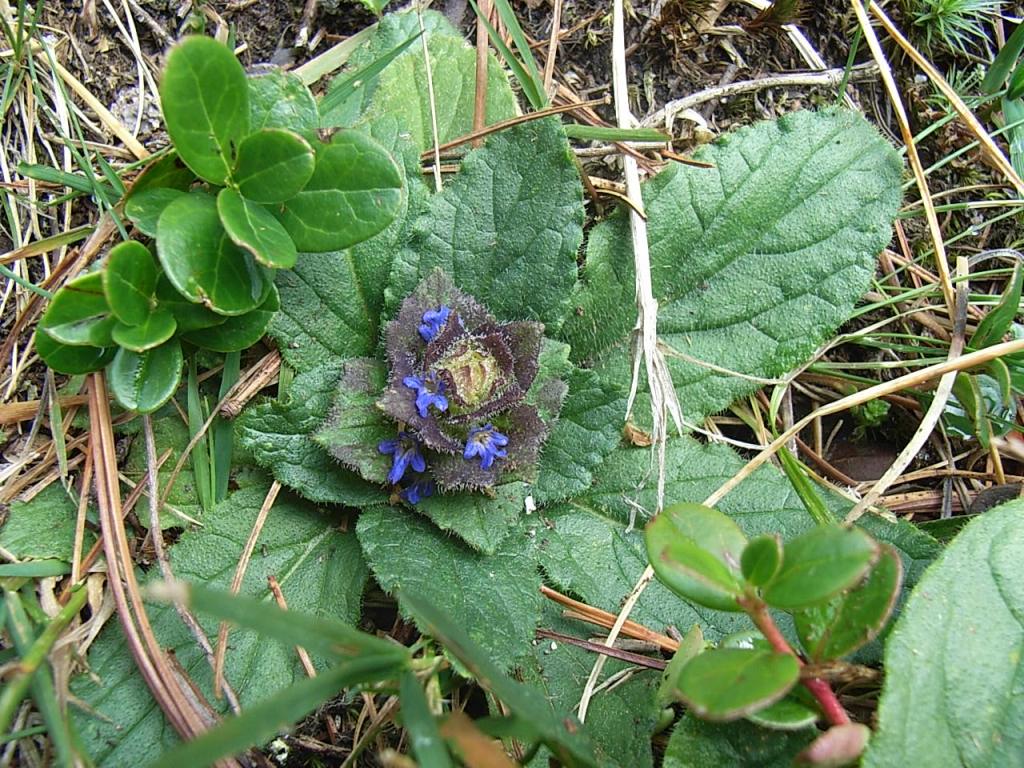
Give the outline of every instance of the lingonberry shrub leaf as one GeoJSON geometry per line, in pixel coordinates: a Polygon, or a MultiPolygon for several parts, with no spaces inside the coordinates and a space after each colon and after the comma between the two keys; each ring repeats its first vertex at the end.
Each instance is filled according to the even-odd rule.
{"type": "Polygon", "coordinates": [[[302,190],[313,174],[316,159],[313,147],[304,139],[293,131],[277,128],[265,128],[248,135],[239,143],[236,163],[232,174],[233,180],[242,196],[256,203],[281,203],[293,197],[302,190]]]}
{"type": "Polygon", "coordinates": [[[399,210],[402,196],[401,175],[392,157],[368,135],[355,130],[344,130],[335,134],[328,143],[317,142],[315,168],[308,181],[299,193],[273,209],[299,251],[321,252],[345,249],[374,235],[389,225],[399,210]]]}
{"type": "Polygon", "coordinates": [[[181,159],[200,177],[214,184],[224,184],[231,174],[237,146],[249,129],[248,89],[244,70],[231,51],[224,45],[206,37],[189,37],[173,48],[168,58],[160,87],[161,102],[168,132],[181,159]]]}
{"type": "MultiPolygon", "coordinates": [[[[713,164],[713,169],[673,165],[644,185],[644,205],[648,220],[653,286],[659,305],[659,335],[685,415],[697,421],[761,386],[756,377],[777,377],[808,357],[849,314],[873,274],[876,254],[890,241],[891,222],[899,204],[901,168],[897,154],[859,113],[841,110],[790,113],[776,121],[756,123],[696,152],[695,157],[713,164]]],[[[635,321],[633,262],[627,217],[622,211],[591,231],[582,282],[572,297],[573,312],[561,336],[572,345],[575,359],[599,362],[604,374],[628,383],[631,372],[625,342],[635,321]]],[[[650,412],[643,402],[636,413],[650,412]]]]}
{"type": "Polygon", "coordinates": [[[650,562],[660,580],[680,596],[705,607],[728,611],[742,610],[737,601],[744,593],[744,583],[740,568],[741,555],[747,545],[747,538],[733,520],[717,510],[691,503],[677,503],[665,509],[647,525],[645,537],[650,562]]]}
{"type": "Polygon", "coordinates": [[[158,225],[157,252],[165,274],[176,289],[194,303],[201,303],[218,314],[239,315],[256,308],[266,300],[272,284],[272,273],[256,262],[251,254],[234,244],[221,224],[215,198],[201,192],[193,192],[170,203],[161,214],[158,225]]]}
{"type": "Polygon", "coordinates": [[[36,351],[46,364],[58,372],[69,374],[87,373],[102,367],[112,359],[115,351],[109,334],[116,320],[111,314],[104,293],[101,273],[90,273],[71,280],[56,294],[37,324],[35,339],[36,351]],[[76,343],[59,340],[51,331],[53,329],[62,339],[73,339],[76,343]]]}
{"type": "Polygon", "coordinates": [[[111,338],[117,345],[134,352],[143,352],[163,344],[173,336],[177,328],[174,316],[167,308],[156,308],[139,323],[134,326],[119,322],[114,326],[111,332],[111,338]]]}
{"type": "MultiPolygon", "coordinates": [[[[211,326],[191,330],[181,333],[181,338],[200,348],[217,352],[225,353],[245,350],[257,343],[264,336],[272,319],[280,308],[280,298],[276,287],[272,286],[268,297],[259,307],[244,314],[225,318],[220,322],[211,326]]],[[[179,331],[183,330],[179,322],[179,331]]]]}
{"type": "Polygon", "coordinates": [[[124,407],[143,413],[155,411],[172,396],[180,381],[183,362],[183,356],[181,346],[177,339],[172,339],[156,347],[139,353],[122,346],[117,351],[107,370],[107,379],[112,393],[124,407]]]}
{"type": "Polygon", "coordinates": [[[715,721],[727,721],[737,719],[763,708],[781,699],[799,680],[799,663],[795,656],[770,650],[755,650],[726,648],[707,651],[698,655],[683,668],[677,683],[677,694],[698,717],[715,721]]]}
{"type": "Polygon", "coordinates": [[[878,712],[878,729],[862,762],[868,768],[882,768],[915,764],[989,767],[1019,765],[1024,749],[1024,702],[1019,695],[1022,665],[1020,650],[1024,637],[1024,569],[1024,504],[1016,500],[986,512],[967,525],[928,570],[912,592],[888,640],[885,653],[886,676],[878,712]]]}
{"type": "Polygon", "coordinates": [[[863,578],[879,556],[878,544],[868,535],[858,528],[845,529],[835,525],[822,525],[785,544],[782,566],[773,580],[764,587],[763,596],[768,605],[786,610],[800,609],[826,602],[836,594],[854,585],[863,578]]]}
{"type": "Polygon", "coordinates": [[[767,534],[752,539],[743,551],[741,557],[741,567],[743,575],[747,582],[755,586],[762,586],[770,582],[778,572],[782,565],[783,555],[783,545],[779,534],[767,534]]]}
{"type": "Polygon", "coordinates": [[[878,559],[862,582],[826,603],[793,613],[794,623],[802,645],[810,659],[817,661],[837,659],[850,654],[876,637],[885,626],[896,604],[902,586],[903,566],[898,553],[890,546],[882,546],[878,559]]]}
{"type": "Polygon", "coordinates": [[[135,241],[129,241],[118,244],[110,250],[102,277],[105,297],[112,313],[123,323],[130,325],[141,324],[153,311],[156,304],[156,285],[160,274],[153,256],[145,246],[135,241]]]}
{"type": "Polygon", "coordinates": [[[310,91],[296,75],[278,70],[248,78],[249,128],[252,132],[275,128],[295,131],[308,138],[320,128],[319,110],[316,101],[310,91]]]}
{"type": "Polygon", "coordinates": [[[295,245],[278,220],[264,207],[243,197],[233,189],[224,188],[217,195],[217,208],[220,221],[232,242],[249,253],[260,264],[268,268],[287,269],[293,267],[297,258],[295,245]]]}

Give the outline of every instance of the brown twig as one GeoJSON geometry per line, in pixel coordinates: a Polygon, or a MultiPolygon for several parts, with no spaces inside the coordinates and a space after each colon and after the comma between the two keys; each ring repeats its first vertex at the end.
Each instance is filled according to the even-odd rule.
{"type": "MultiPolygon", "coordinates": [[[[490,0],[480,0],[476,20],[476,58],[475,81],[473,127],[473,134],[480,134],[486,126],[486,103],[488,79],[488,34],[485,21],[491,14],[490,0]]],[[[473,147],[479,147],[483,144],[482,136],[472,139],[473,147]]]]}
{"type": "Polygon", "coordinates": [[[658,670],[664,670],[667,666],[667,662],[662,659],[658,659],[598,643],[592,642],[554,631],[538,627],[535,634],[539,637],[549,639],[582,648],[589,651],[630,663],[635,665],[658,670]]]}
{"type": "MultiPolygon", "coordinates": [[[[616,616],[611,613],[576,600],[560,593],[542,584],[541,591],[543,596],[561,605],[573,613],[573,618],[577,618],[609,630],[614,624],[616,616]]],[[[652,643],[663,650],[674,653],[679,648],[679,642],[670,637],[653,631],[642,625],[632,621],[626,621],[620,633],[631,638],[652,643]]]]}

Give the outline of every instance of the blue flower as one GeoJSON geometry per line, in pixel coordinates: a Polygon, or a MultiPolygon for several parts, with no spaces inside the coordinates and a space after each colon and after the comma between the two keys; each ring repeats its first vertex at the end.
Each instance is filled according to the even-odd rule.
{"type": "Polygon", "coordinates": [[[424,472],[426,468],[426,462],[419,449],[419,444],[413,435],[405,432],[399,432],[397,438],[380,442],[377,450],[382,454],[389,454],[393,455],[392,466],[387,477],[388,483],[397,484],[410,466],[417,472],[424,472]]]}
{"type": "Polygon", "coordinates": [[[449,306],[445,305],[441,305],[437,310],[427,310],[422,316],[422,323],[418,328],[419,333],[425,342],[430,342],[439,332],[449,317],[451,310],[449,306]]]}
{"type": "Polygon", "coordinates": [[[434,492],[435,488],[434,482],[427,478],[417,480],[400,491],[400,497],[408,503],[415,505],[423,498],[432,496],[434,492]]]}
{"type": "Polygon", "coordinates": [[[483,427],[471,429],[466,444],[463,456],[468,460],[479,456],[481,469],[487,470],[491,468],[496,458],[507,458],[507,451],[501,449],[509,443],[508,437],[496,430],[490,423],[483,427]]]}
{"type": "Polygon", "coordinates": [[[429,406],[433,405],[438,411],[446,411],[448,407],[448,400],[443,394],[445,387],[444,381],[438,381],[435,375],[432,374],[425,379],[418,376],[406,376],[403,380],[403,384],[408,388],[416,390],[416,407],[421,418],[427,418],[429,406]]]}

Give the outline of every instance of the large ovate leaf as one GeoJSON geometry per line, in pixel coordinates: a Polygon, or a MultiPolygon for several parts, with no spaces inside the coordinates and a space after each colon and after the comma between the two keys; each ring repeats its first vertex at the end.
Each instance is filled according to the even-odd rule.
{"type": "MultiPolygon", "coordinates": [[[[0,529],[0,548],[20,560],[51,559],[71,563],[73,558],[77,505],[60,483],[53,483],[29,501],[16,501],[10,505],[6,519],[0,529]]],[[[90,546],[95,537],[91,531],[86,531],[86,546],[90,546]]]]}
{"type": "Polygon", "coordinates": [[[225,188],[217,194],[217,208],[221,223],[233,243],[251,254],[259,264],[270,268],[289,269],[295,265],[297,255],[295,246],[288,234],[277,220],[266,208],[243,197],[233,189],[225,188]]]}
{"type": "Polygon", "coordinates": [[[244,197],[255,202],[268,204],[284,202],[299,192],[312,176],[315,163],[314,150],[307,141],[293,131],[276,128],[266,128],[246,136],[240,143],[233,178],[239,193],[244,197]]]}
{"type": "Polygon", "coordinates": [[[338,366],[324,366],[301,373],[294,378],[287,392],[277,399],[263,402],[247,409],[237,421],[238,438],[242,446],[251,452],[256,462],[270,470],[279,481],[315,502],[343,504],[356,507],[380,502],[382,498],[381,488],[364,480],[353,472],[343,467],[312,439],[312,434],[321,427],[330,410],[341,373],[338,366]]]}
{"type": "Polygon", "coordinates": [[[327,144],[317,143],[315,170],[302,190],[274,210],[299,251],[322,252],[347,248],[376,234],[388,226],[399,212],[402,196],[402,180],[398,167],[387,151],[365,133],[353,130],[344,130],[335,134],[327,144]]]}
{"type": "Polygon", "coordinates": [[[192,302],[202,304],[221,315],[239,315],[256,308],[266,300],[272,283],[272,274],[258,263],[249,252],[235,245],[221,224],[215,199],[203,193],[196,192],[182,197],[169,204],[161,214],[158,225],[157,252],[166,276],[176,289],[192,302]]]}
{"type": "Polygon", "coordinates": [[[159,272],[153,256],[145,246],[135,241],[128,241],[116,245],[109,253],[103,273],[103,287],[109,309],[123,324],[136,325],[143,323],[153,311],[156,301],[156,286],[159,272]]]}
{"type": "Polygon", "coordinates": [[[885,657],[886,678],[878,712],[878,732],[872,740],[863,763],[867,768],[914,765],[987,768],[1021,765],[1024,754],[1024,700],[1020,695],[1024,628],[1024,502],[1014,501],[989,511],[967,525],[917,584],[887,642],[885,657]]]}
{"type": "Polygon", "coordinates": [[[357,533],[368,562],[378,582],[387,591],[399,591],[400,606],[403,594],[413,594],[441,608],[450,615],[457,616],[471,639],[485,650],[493,662],[505,670],[530,653],[534,627],[540,612],[540,585],[535,549],[531,540],[524,535],[509,535],[492,555],[484,555],[440,530],[411,510],[379,506],[363,511],[357,525],[357,533]]]}
{"type": "MultiPolygon", "coordinates": [[[[607,611],[617,612],[648,563],[641,529],[656,508],[656,477],[649,449],[619,448],[605,461],[591,490],[567,502],[550,505],[542,511],[546,524],[535,527],[542,567],[555,586],[607,611]]],[[[787,541],[813,528],[814,523],[787,479],[779,470],[766,465],[721,500],[717,508],[732,517],[748,537],[777,533],[787,541]]],[[[702,445],[690,438],[673,438],[667,445],[665,500],[701,502],[743,467],[744,460],[724,445],[702,445]]],[[[656,580],[647,586],[630,617],[659,632],[671,625],[682,631],[698,622],[710,643],[750,625],[742,614],[726,613],[688,604],[656,580]]],[[[890,523],[879,518],[864,517],[861,524],[873,537],[892,543],[901,551],[908,582],[911,586],[940,549],[936,541],[907,523],[890,523]]],[[[850,505],[834,496],[825,496],[824,501],[834,514],[841,515],[850,505]]]]}
{"type": "Polygon", "coordinates": [[[717,721],[729,721],[757,711],[781,699],[799,681],[799,661],[791,654],[763,650],[724,648],[708,651],[698,655],[683,668],[677,684],[677,693],[693,713],[705,719],[717,721]]]}
{"type": "Polygon", "coordinates": [[[37,324],[35,339],[36,351],[46,364],[60,373],[73,374],[87,373],[102,368],[115,354],[109,335],[115,321],[111,314],[104,295],[101,273],[95,272],[72,279],[57,292],[37,324]],[[75,328],[84,334],[86,338],[95,337],[101,344],[69,344],[50,334],[50,329],[57,329],[62,336],[75,328]]]}
{"type": "Polygon", "coordinates": [[[432,271],[441,267],[459,288],[483,301],[499,320],[539,320],[545,323],[547,336],[552,336],[570,311],[570,292],[576,280],[576,254],[582,239],[583,208],[581,183],[565,135],[556,119],[543,119],[491,136],[484,148],[469,153],[463,160],[459,174],[432,200],[429,214],[421,219],[411,243],[399,254],[389,287],[389,301],[398,302],[432,271]]]}
{"type": "Polygon", "coordinates": [[[510,533],[518,529],[517,524],[525,513],[525,500],[528,489],[524,483],[517,481],[507,481],[494,486],[487,495],[463,493],[448,495],[436,495],[419,500],[416,510],[426,516],[441,529],[455,534],[472,547],[486,554],[493,554],[510,533]]]}
{"type": "Polygon", "coordinates": [[[710,766],[728,766],[732,768],[791,768],[795,756],[814,739],[818,732],[814,727],[794,732],[771,730],[741,721],[724,724],[705,722],[687,713],[675,726],[665,751],[663,768],[706,768],[710,766]]]}
{"type": "MultiPolygon", "coordinates": [[[[285,492],[278,497],[261,532],[257,551],[246,573],[240,593],[272,603],[266,577],[277,576],[290,609],[355,623],[358,618],[366,571],[354,535],[340,532],[337,521],[285,492]]],[[[116,620],[108,623],[89,653],[91,675],[82,675],[72,683],[74,694],[86,702],[95,714],[73,707],[69,710],[93,760],[104,766],[147,766],[155,755],[178,741],[137,671],[116,620]]],[[[268,487],[265,482],[238,492],[205,516],[203,529],[186,532],[170,551],[171,565],[176,577],[226,591],[268,487]]],[[[244,710],[305,677],[294,648],[236,628],[231,631],[224,675],[239,696],[244,710]]],[[[163,646],[169,649],[210,702],[217,703],[212,693],[212,673],[204,654],[171,605],[147,607],[155,633],[163,646]]],[[[201,615],[200,620],[211,639],[216,637],[217,621],[201,615]]],[[[314,657],[314,664],[322,669],[322,662],[314,657]]]]}
{"type": "Polygon", "coordinates": [[[144,413],[155,411],[173,395],[180,381],[183,359],[181,346],[177,339],[172,339],[159,346],[142,352],[136,352],[126,348],[119,348],[107,369],[107,378],[112,394],[124,408],[144,413]]]}
{"type": "MultiPolygon", "coordinates": [[[[470,133],[473,129],[474,106],[476,87],[476,52],[460,34],[428,34],[427,46],[430,60],[438,143],[442,144],[470,133]]],[[[398,57],[381,73],[369,113],[370,120],[379,115],[391,115],[401,120],[411,133],[413,141],[420,151],[433,147],[434,135],[431,110],[431,92],[427,84],[426,68],[421,46],[417,43],[409,54],[398,57]]],[[[489,125],[515,116],[518,112],[515,96],[502,69],[493,54],[488,54],[486,97],[484,105],[485,122],[489,125]]]]}
{"type": "Polygon", "coordinates": [[[284,358],[299,371],[341,359],[373,355],[378,339],[380,317],[384,304],[384,291],[396,252],[404,242],[415,218],[424,211],[429,194],[419,176],[418,156],[395,121],[381,120],[371,125],[373,137],[403,162],[398,165],[406,191],[394,221],[380,233],[346,250],[321,254],[300,254],[294,269],[276,275],[283,309],[274,318],[269,332],[278,340],[284,358]]]}
{"type": "MultiPolygon", "coordinates": [[[[643,187],[648,224],[653,287],[659,306],[658,330],[685,415],[697,421],[762,385],[758,381],[734,376],[776,377],[807,358],[848,315],[870,280],[877,253],[890,241],[892,221],[900,200],[901,169],[897,155],[860,114],[849,111],[794,112],[778,120],[746,127],[695,153],[714,168],[672,165],[643,187]]],[[[602,359],[607,375],[630,381],[629,351],[622,343],[635,323],[633,258],[627,216],[620,212],[591,232],[583,282],[572,297],[574,311],[563,332],[578,359],[602,359]]]]}
{"type": "Polygon", "coordinates": [[[177,45],[169,54],[160,88],[161,102],[168,132],[180,157],[197,175],[214,184],[223,184],[230,174],[237,145],[248,130],[249,113],[248,94],[245,72],[231,50],[210,38],[190,36],[177,45]]]}

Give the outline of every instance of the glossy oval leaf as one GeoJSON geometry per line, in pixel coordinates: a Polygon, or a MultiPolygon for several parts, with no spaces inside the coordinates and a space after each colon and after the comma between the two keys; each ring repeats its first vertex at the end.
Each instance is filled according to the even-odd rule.
{"type": "Polygon", "coordinates": [[[770,605],[785,610],[799,609],[822,603],[855,584],[864,577],[879,553],[878,545],[863,531],[857,528],[845,529],[835,525],[820,526],[785,544],[782,568],[774,579],[763,591],[763,597],[770,605]]]}
{"type": "MultiPolygon", "coordinates": [[[[154,310],[156,302],[156,288],[159,272],[153,256],[145,246],[135,241],[127,241],[117,245],[110,251],[102,275],[104,293],[111,311],[122,324],[137,325],[144,322],[154,310]]],[[[183,194],[175,191],[177,195],[183,194]]]]}
{"type": "Polygon", "coordinates": [[[664,707],[676,700],[676,689],[678,685],[678,680],[685,666],[694,658],[705,650],[705,641],[699,625],[695,624],[680,642],[679,646],[662,674],[661,682],[656,695],[656,700],[659,706],[664,707]]]}
{"type": "Polygon", "coordinates": [[[752,539],[741,555],[741,567],[744,578],[751,584],[755,586],[763,586],[773,579],[781,567],[783,559],[783,548],[781,537],[777,534],[766,534],[752,539]]]}
{"type": "Polygon", "coordinates": [[[103,290],[101,273],[95,272],[72,279],[56,293],[38,325],[51,339],[63,345],[103,347],[111,346],[110,332],[116,320],[112,316],[103,290]]]}
{"type": "Polygon", "coordinates": [[[86,345],[69,345],[51,336],[48,330],[52,327],[69,327],[82,319],[102,316],[106,304],[100,273],[95,272],[72,279],[57,292],[47,309],[38,322],[35,337],[36,350],[42,360],[55,371],[71,375],[91,372],[100,369],[110,361],[115,351],[111,342],[102,346],[86,345]]]}
{"type": "Polygon", "coordinates": [[[167,187],[155,187],[132,194],[125,202],[125,213],[139,231],[150,237],[156,237],[159,218],[163,211],[170,203],[186,194],[184,191],[167,187]]]}
{"type": "Polygon", "coordinates": [[[178,333],[186,333],[191,331],[214,327],[225,322],[228,317],[212,312],[203,305],[193,303],[187,299],[173,286],[165,275],[161,275],[156,288],[156,292],[159,306],[170,310],[174,316],[178,333]]]}
{"type": "Polygon", "coordinates": [[[305,134],[315,132],[320,128],[319,110],[315,99],[299,77],[293,74],[277,70],[248,78],[250,114],[250,130],[257,131],[267,128],[281,128],[305,134]]]}
{"type": "Polygon", "coordinates": [[[987,511],[968,524],[926,572],[909,597],[886,644],[885,665],[886,675],[878,710],[878,729],[863,760],[864,768],[901,768],[905,766],[1000,768],[1021,765],[1024,754],[1024,698],[1021,694],[1021,682],[1024,678],[1024,543],[1024,502],[1016,500],[987,511]]]}
{"type": "MultiPolygon", "coordinates": [[[[796,700],[791,694],[771,705],[747,716],[748,720],[760,726],[774,730],[787,731],[795,731],[804,729],[816,723],[819,718],[819,713],[813,708],[796,700]]],[[[797,691],[802,689],[793,689],[797,691]]]]}
{"type": "Polygon", "coordinates": [[[151,161],[136,178],[132,184],[127,199],[134,195],[150,189],[169,188],[181,191],[187,191],[196,180],[196,176],[181,160],[177,153],[172,150],[151,161]]]}
{"type": "Polygon", "coordinates": [[[154,412],[173,395],[180,381],[183,359],[181,347],[176,338],[158,347],[139,353],[123,348],[119,349],[107,369],[107,377],[112,394],[124,408],[142,413],[154,412]]]}
{"type": "Polygon", "coordinates": [[[276,213],[300,252],[320,252],[343,249],[362,241],[381,231],[396,217],[401,203],[402,187],[400,172],[390,154],[371,138],[355,130],[344,130],[334,135],[330,144],[319,144],[316,148],[316,164],[313,174],[301,192],[283,204],[276,213]]]}
{"type": "Polygon", "coordinates": [[[742,611],[737,601],[743,595],[743,585],[737,574],[711,552],[690,539],[680,535],[658,516],[647,526],[645,539],[650,563],[660,581],[681,597],[704,606],[726,611],[742,611]]]}
{"type": "Polygon", "coordinates": [[[243,315],[227,318],[226,321],[216,326],[190,332],[182,335],[183,339],[201,348],[224,353],[244,350],[258,342],[264,335],[271,320],[280,307],[279,293],[273,286],[270,296],[259,308],[243,315]]]}
{"type": "Polygon", "coordinates": [[[851,653],[871,641],[881,632],[892,613],[900,593],[903,574],[902,560],[891,546],[883,545],[878,560],[862,583],[826,603],[793,614],[798,636],[809,657],[814,661],[838,659],[851,653]]]}
{"type": "Polygon", "coordinates": [[[248,89],[244,70],[230,49],[212,39],[198,36],[187,38],[173,48],[169,55],[160,87],[161,102],[168,132],[181,159],[200,177],[212,183],[223,184],[229,177],[234,159],[235,148],[248,131],[249,114],[248,89]]]}
{"type": "Polygon", "coordinates": [[[190,301],[203,304],[215,312],[225,315],[239,315],[256,308],[266,300],[272,283],[272,274],[256,262],[250,254],[233,243],[221,223],[215,199],[203,193],[192,193],[171,203],[161,215],[158,227],[157,252],[166,275],[175,288],[190,301]]]}
{"type": "Polygon", "coordinates": [[[136,352],[142,352],[160,346],[174,335],[177,326],[173,315],[168,309],[160,308],[149,314],[142,323],[135,325],[120,323],[114,326],[112,333],[113,340],[120,346],[136,352]]]}
{"type": "Polygon", "coordinates": [[[264,206],[246,199],[230,188],[224,188],[217,195],[217,207],[221,222],[233,243],[249,252],[258,262],[266,267],[288,269],[295,265],[297,258],[296,248],[290,237],[278,220],[264,206]]]}
{"type": "Polygon", "coordinates": [[[315,155],[312,146],[298,134],[288,130],[278,129],[263,129],[246,137],[240,142],[233,177],[239,191],[245,198],[260,203],[278,203],[286,201],[301,191],[313,174],[315,163],[315,155]]]}
{"type": "Polygon", "coordinates": [[[684,668],[679,679],[678,691],[682,699],[698,717],[715,721],[726,721],[740,718],[762,709],[782,699],[799,680],[799,664],[794,656],[772,651],[729,649],[716,649],[699,655],[684,668]]]}

